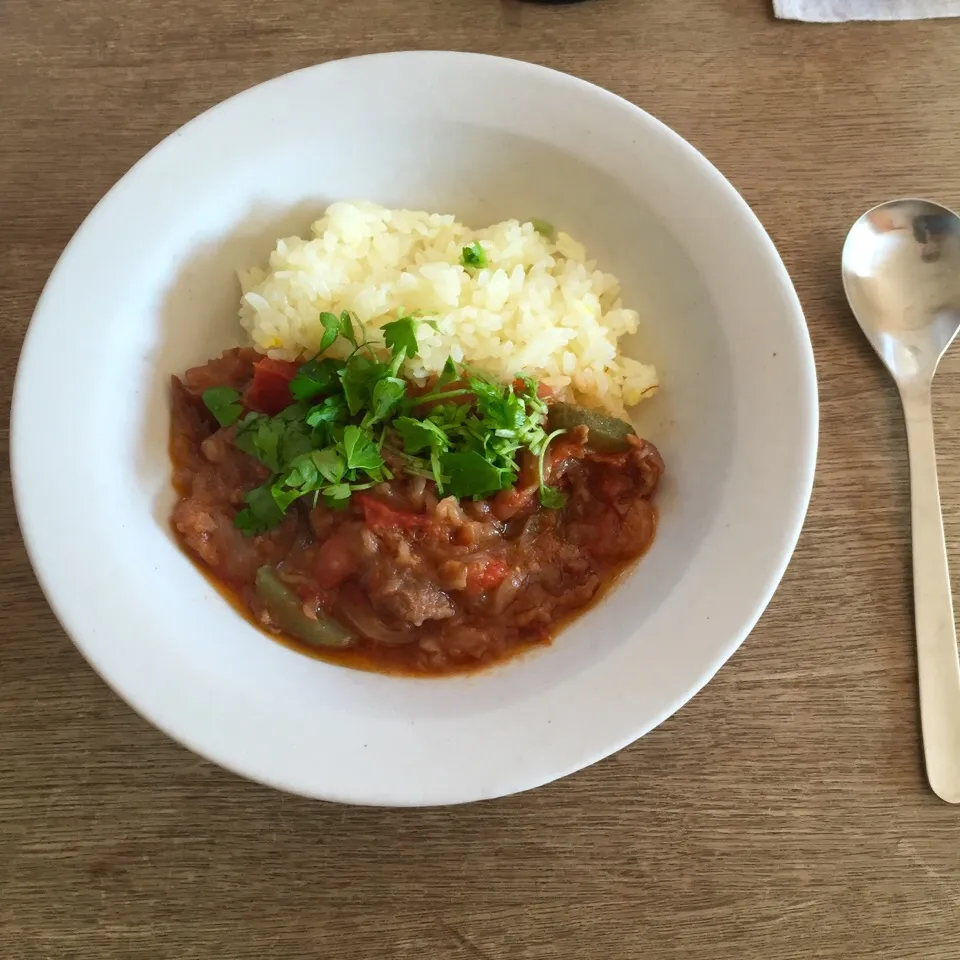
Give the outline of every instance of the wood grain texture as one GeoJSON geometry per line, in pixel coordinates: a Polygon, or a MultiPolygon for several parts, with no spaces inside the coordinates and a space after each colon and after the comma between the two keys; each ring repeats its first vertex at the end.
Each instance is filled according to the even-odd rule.
{"type": "MultiPolygon", "coordinates": [[[[960,811],[940,803],[926,788],[919,751],[909,575],[908,493],[904,439],[896,395],[844,307],[838,269],[842,236],[860,210],[887,197],[918,193],[960,206],[960,21],[820,26],[775,23],[764,0],[602,1],[566,7],[501,6],[492,0],[314,0],[304,5],[261,0],[0,0],[0,405],[8,409],[15,361],[33,306],[61,249],[97,200],[146,150],[195,114],[245,87],[292,69],[343,55],[408,48],[453,48],[525,58],[577,74],[640,104],[686,137],[722,169],[766,224],[793,277],[810,323],[821,388],[821,445],[813,505],[795,558],[769,611],[741,650],[700,695],[660,728],[608,761],[534,793],[465,808],[403,812],[336,807],[285,796],[234,777],[188,753],[138,718],[91,671],[59,628],[32,575],[16,524],[4,451],[0,546],[0,956],[14,960],[250,960],[254,958],[616,960],[960,959],[960,811]]],[[[954,350],[938,377],[937,418],[942,489],[955,578],[960,577],[960,350],[954,350]]]]}

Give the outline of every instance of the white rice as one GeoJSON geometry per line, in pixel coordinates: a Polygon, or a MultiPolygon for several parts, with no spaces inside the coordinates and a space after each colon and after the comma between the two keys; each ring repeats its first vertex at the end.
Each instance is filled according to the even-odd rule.
{"type": "Polygon", "coordinates": [[[378,328],[400,315],[417,312],[432,323],[419,326],[420,358],[407,364],[406,373],[418,379],[440,372],[449,354],[508,383],[519,372],[529,373],[561,395],[619,414],[656,390],[658,383],[654,368],[618,354],[618,339],[638,329],[638,313],[621,305],[619,283],[613,275],[599,271],[580,243],[561,231],[553,242],[542,237],[529,222],[507,221],[474,231],[451,216],[385,208],[372,204],[338,202],[312,226],[310,241],[296,237],[279,240],[265,271],[257,267],[239,274],[243,293],[239,319],[257,349],[273,357],[293,360],[317,350],[323,333],[319,313],[351,311],[370,340],[379,339],[378,328]],[[488,265],[481,270],[461,267],[462,248],[476,241],[482,246],[488,265]]]}

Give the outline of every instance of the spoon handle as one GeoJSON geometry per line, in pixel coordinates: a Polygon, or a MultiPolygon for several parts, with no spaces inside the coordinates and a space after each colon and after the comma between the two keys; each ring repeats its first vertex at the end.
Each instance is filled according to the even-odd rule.
{"type": "Polygon", "coordinates": [[[914,599],[922,728],[927,776],[933,791],[948,803],[960,803],[960,667],[954,621],[950,579],[938,487],[930,388],[929,384],[920,389],[902,390],[910,463],[914,599]]]}

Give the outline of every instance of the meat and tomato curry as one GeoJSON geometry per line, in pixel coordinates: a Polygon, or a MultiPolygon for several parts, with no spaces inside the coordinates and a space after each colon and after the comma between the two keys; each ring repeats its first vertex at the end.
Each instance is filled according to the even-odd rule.
{"type": "Polygon", "coordinates": [[[621,572],[646,551],[655,533],[653,497],[664,466],[657,450],[623,421],[566,403],[554,402],[530,378],[500,385],[451,361],[441,377],[420,385],[401,376],[402,361],[416,354],[416,320],[405,317],[384,327],[385,345],[356,344],[349,316],[322,315],[329,332],[320,355],[302,364],[273,360],[239,348],[173,378],[171,450],[177,499],[172,524],[183,547],[255,623],[290,643],[329,660],[370,669],[425,675],[471,670],[550,639],[563,624],[588,607],[621,572]]]}

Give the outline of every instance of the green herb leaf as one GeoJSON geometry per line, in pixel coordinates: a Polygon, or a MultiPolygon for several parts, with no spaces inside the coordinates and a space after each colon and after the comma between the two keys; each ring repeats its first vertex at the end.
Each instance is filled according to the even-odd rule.
{"type": "Polygon", "coordinates": [[[444,475],[448,478],[444,485],[444,493],[460,498],[471,496],[482,497],[503,489],[512,482],[512,475],[490,463],[476,451],[449,452],[440,457],[440,465],[444,475]]]}
{"type": "Polygon", "coordinates": [[[234,520],[234,525],[248,536],[260,534],[280,523],[283,518],[283,510],[274,499],[272,491],[272,484],[268,482],[251,490],[245,495],[244,500],[247,506],[238,512],[234,520]]]}
{"type": "Polygon", "coordinates": [[[343,311],[340,315],[339,322],[339,334],[349,341],[355,348],[357,345],[357,339],[351,315],[347,311],[343,311]]]}
{"type": "Polygon", "coordinates": [[[219,386],[209,388],[203,392],[202,397],[203,402],[217,420],[221,427],[228,427],[237,421],[243,413],[243,407],[240,401],[241,395],[237,390],[226,386],[219,386]]]}
{"type": "Polygon", "coordinates": [[[328,357],[321,360],[313,359],[306,362],[300,366],[290,383],[290,390],[295,399],[299,401],[309,400],[319,396],[332,393],[339,385],[339,378],[344,366],[343,361],[328,357]]]}
{"type": "Polygon", "coordinates": [[[340,322],[335,314],[328,312],[320,312],[319,319],[324,328],[324,333],[321,339],[318,352],[323,354],[335,342],[340,333],[340,322]]]}
{"type": "Polygon", "coordinates": [[[382,467],[384,462],[376,446],[367,434],[360,427],[349,425],[345,428],[342,443],[347,468],[353,470],[376,470],[382,467]]]}
{"type": "Polygon", "coordinates": [[[469,268],[482,268],[487,266],[487,259],[484,251],[479,241],[475,242],[462,248],[461,261],[462,266],[469,268]]]}
{"type": "Polygon", "coordinates": [[[350,485],[344,483],[331,486],[325,489],[323,494],[325,501],[346,501],[351,495],[352,491],[350,485]]]}
{"type": "Polygon", "coordinates": [[[562,491],[555,487],[543,486],[539,490],[539,496],[540,502],[545,508],[552,509],[560,509],[566,504],[566,494],[562,491]]]}
{"type": "Polygon", "coordinates": [[[386,345],[395,355],[401,350],[405,351],[405,357],[410,358],[416,357],[419,349],[416,334],[416,326],[418,321],[412,316],[406,316],[386,324],[381,328],[386,345]]]}
{"type": "Polygon", "coordinates": [[[384,377],[375,382],[372,392],[370,407],[362,422],[362,426],[370,426],[387,418],[405,396],[406,388],[405,381],[396,377],[384,377]]]}
{"type": "Polygon", "coordinates": [[[292,503],[303,495],[299,489],[294,489],[284,487],[281,483],[275,482],[271,488],[271,493],[275,503],[281,512],[281,514],[285,513],[292,503]]]}
{"type": "Polygon", "coordinates": [[[323,423],[329,424],[346,421],[349,411],[345,399],[342,394],[336,394],[328,397],[320,404],[310,408],[305,417],[305,422],[311,427],[316,427],[323,423]]]}
{"type": "Polygon", "coordinates": [[[291,464],[290,468],[280,482],[285,486],[296,489],[302,493],[310,492],[319,485],[320,475],[314,459],[315,453],[310,452],[299,455],[291,464]]]}
{"type": "Polygon", "coordinates": [[[238,448],[259,460],[273,471],[280,471],[279,455],[280,439],[287,426],[282,421],[260,415],[253,414],[245,418],[237,432],[234,443],[238,448]]]}
{"type": "Polygon", "coordinates": [[[298,402],[290,404],[276,415],[275,419],[285,424],[294,423],[303,419],[308,408],[305,404],[298,402]]]}
{"type": "MultiPolygon", "coordinates": [[[[458,396],[464,396],[473,392],[466,388],[456,388],[458,389],[434,391],[415,397],[411,397],[406,401],[405,406],[406,410],[411,410],[429,403],[436,403],[439,401],[445,401],[458,396]]],[[[465,406],[461,408],[467,412],[470,408],[465,406]]],[[[434,408],[434,412],[439,408],[439,404],[434,408]]]]}
{"type": "Polygon", "coordinates": [[[294,420],[286,423],[283,431],[280,435],[277,457],[278,470],[285,464],[289,464],[297,458],[311,451],[314,447],[313,433],[306,424],[304,420],[294,420]]]}
{"type": "Polygon", "coordinates": [[[355,354],[343,368],[339,375],[344,395],[351,415],[356,415],[368,404],[373,383],[380,375],[382,371],[381,365],[361,354],[355,354]]]}
{"type": "Polygon", "coordinates": [[[492,421],[496,430],[516,431],[522,427],[527,416],[523,400],[515,394],[512,387],[502,387],[474,376],[469,382],[470,388],[476,396],[478,409],[487,418],[492,421]]]}
{"type": "Polygon", "coordinates": [[[320,491],[330,484],[338,485],[345,471],[345,464],[342,456],[333,446],[320,450],[314,450],[301,454],[292,461],[286,473],[274,480],[271,490],[275,503],[284,511],[299,497],[320,491]]]}
{"type": "Polygon", "coordinates": [[[440,374],[432,387],[432,391],[438,391],[458,378],[458,370],[456,364],[449,355],[440,374]]]}
{"type": "Polygon", "coordinates": [[[430,419],[418,420],[408,417],[399,417],[391,424],[400,437],[404,449],[407,453],[414,454],[437,447],[443,453],[449,446],[449,440],[446,433],[434,422],[430,419]]]}
{"type": "Polygon", "coordinates": [[[556,437],[566,432],[562,429],[558,429],[546,436],[543,440],[538,453],[538,476],[540,501],[543,506],[550,509],[559,509],[566,503],[566,496],[563,492],[556,488],[545,485],[544,480],[544,462],[546,451],[551,441],[556,437]]]}
{"type": "MultiPolygon", "coordinates": [[[[435,406],[430,412],[429,419],[435,423],[446,432],[461,429],[466,422],[472,418],[472,411],[470,406],[466,404],[441,403],[435,406]]],[[[468,394],[471,391],[463,391],[468,394]]]]}
{"type": "Polygon", "coordinates": [[[398,417],[392,425],[400,438],[406,455],[408,472],[415,472],[433,479],[439,487],[443,486],[444,479],[440,456],[449,449],[450,439],[441,427],[431,419],[419,420],[408,417],[398,417]],[[427,451],[429,455],[429,468],[420,460],[413,455],[427,451]]]}
{"type": "Polygon", "coordinates": [[[343,457],[333,446],[312,453],[313,462],[319,474],[330,484],[339,484],[347,467],[343,457]]]}

